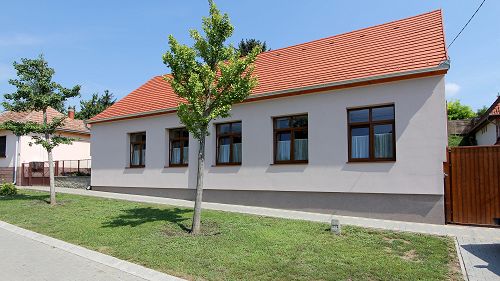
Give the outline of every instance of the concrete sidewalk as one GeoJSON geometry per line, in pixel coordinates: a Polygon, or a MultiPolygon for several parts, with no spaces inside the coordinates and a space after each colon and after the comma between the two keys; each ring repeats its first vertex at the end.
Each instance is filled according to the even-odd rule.
{"type": "Polygon", "coordinates": [[[183,279],[160,272],[76,245],[44,235],[4,222],[0,220],[0,280],[16,281],[21,280],[44,280],[59,281],[73,280],[78,281],[95,280],[154,281],[182,281],[183,279]]]}
{"type": "Polygon", "coordinates": [[[48,280],[59,281],[72,280],[77,281],[94,280],[111,281],[115,280],[134,281],[144,281],[146,280],[91,260],[87,259],[30,239],[0,228],[0,250],[1,254],[0,271],[0,280],[20,281],[29,280],[48,280]]]}
{"type": "MultiPolygon", "coordinates": [[[[452,236],[457,238],[459,255],[463,262],[465,274],[469,280],[500,280],[500,248],[500,229],[479,227],[451,225],[439,225],[385,220],[323,214],[258,207],[203,202],[202,207],[208,209],[275,217],[314,221],[328,223],[334,218],[339,219],[341,224],[351,225],[397,231],[405,231],[428,234],[452,236]]],[[[185,207],[191,207],[195,204],[191,201],[156,197],[83,190],[81,189],[57,188],[57,192],[139,202],[162,204],[185,207]]],[[[48,191],[48,187],[40,186],[32,186],[30,187],[18,187],[43,191],[48,191]]]]}

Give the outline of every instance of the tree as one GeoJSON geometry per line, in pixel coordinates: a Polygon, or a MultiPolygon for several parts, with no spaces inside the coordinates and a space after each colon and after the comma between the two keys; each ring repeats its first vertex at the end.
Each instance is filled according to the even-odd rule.
{"type": "Polygon", "coordinates": [[[170,50],[163,55],[163,61],[171,70],[171,74],[165,77],[179,97],[186,100],[178,105],[177,114],[181,122],[185,125],[187,129],[198,142],[198,151],[196,191],[196,196],[191,233],[197,235],[200,231],[202,194],[203,190],[203,180],[205,153],[205,138],[209,135],[208,128],[211,121],[217,118],[230,116],[229,112],[233,104],[243,101],[257,84],[257,78],[252,75],[254,68],[253,64],[261,48],[255,47],[246,57],[240,57],[239,51],[231,46],[226,46],[225,42],[232,34],[234,29],[230,22],[227,14],[221,14],[213,1],[209,0],[210,17],[203,17],[202,24],[204,37],[196,30],[190,30],[191,37],[194,41],[194,47],[179,44],[173,36],[169,35],[169,44],[170,50]]]}
{"type": "Polygon", "coordinates": [[[69,98],[75,97],[79,95],[80,86],[75,86],[71,89],[65,88],[59,84],[51,81],[55,71],[49,67],[47,62],[41,54],[37,59],[21,59],[21,63],[14,62],[13,65],[17,72],[18,78],[9,80],[9,83],[17,88],[16,92],[4,95],[5,100],[2,104],[6,110],[18,112],[25,111],[41,111],[43,115],[43,119],[42,123],[30,121],[26,122],[8,121],[4,123],[3,128],[11,131],[16,135],[32,135],[32,144],[40,145],[46,150],[48,154],[50,185],[50,202],[52,206],[56,204],[54,180],[54,166],[52,154],[52,150],[60,144],[71,144],[73,139],[54,134],[63,125],[65,117],[55,117],[48,121],[47,110],[50,107],[56,107],[64,102],[69,98]]]}
{"type": "Polygon", "coordinates": [[[480,108],[476,111],[476,115],[479,117],[481,116],[488,111],[489,108],[486,106],[482,106],[484,107],[480,108]]]}
{"type": "Polygon", "coordinates": [[[448,101],[447,106],[448,119],[451,120],[469,119],[475,117],[476,117],[476,113],[474,112],[470,106],[465,105],[461,104],[459,100],[450,100],[452,101],[448,101]]]}
{"type": "Polygon", "coordinates": [[[238,45],[238,49],[240,53],[240,56],[245,56],[249,54],[255,47],[260,47],[260,52],[264,52],[269,50],[271,49],[268,49],[265,41],[261,42],[260,40],[252,39],[242,39],[238,45]]]}
{"type": "Polygon", "coordinates": [[[103,95],[100,97],[98,93],[93,94],[91,99],[87,100],[80,100],[80,110],[75,114],[75,118],[83,120],[89,119],[100,113],[115,103],[116,99],[113,94],[108,91],[110,90],[105,90],[103,95]]]}

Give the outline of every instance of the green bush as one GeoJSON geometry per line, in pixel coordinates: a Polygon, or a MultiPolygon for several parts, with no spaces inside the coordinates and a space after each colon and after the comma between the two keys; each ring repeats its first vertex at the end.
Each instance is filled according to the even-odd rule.
{"type": "Polygon", "coordinates": [[[2,183],[0,186],[0,196],[3,196],[16,195],[18,191],[16,187],[13,183],[2,183]]]}

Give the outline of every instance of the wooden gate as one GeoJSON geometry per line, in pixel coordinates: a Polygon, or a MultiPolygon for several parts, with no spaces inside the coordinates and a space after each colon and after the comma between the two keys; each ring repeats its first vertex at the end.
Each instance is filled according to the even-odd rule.
{"type": "Polygon", "coordinates": [[[445,183],[445,203],[446,219],[447,223],[493,226],[500,226],[500,146],[474,146],[472,147],[454,147],[449,149],[447,162],[444,163],[445,183]]]}

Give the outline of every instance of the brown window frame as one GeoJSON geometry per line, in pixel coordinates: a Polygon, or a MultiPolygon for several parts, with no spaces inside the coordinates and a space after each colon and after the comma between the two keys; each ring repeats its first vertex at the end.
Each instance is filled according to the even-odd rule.
{"type": "MultiPolygon", "coordinates": [[[[231,165],[241,165],[243,161],[239,162],[232,162],[233,157],[233,141],[234,137],[238,137],[241,138],[242,142],[240,143],[243,143],[242,134],[243,127],[242,125],[242,121],[230,121],[232,122],[228,122],[220,123],[216,124],[216,156],[215,154],[216,161],[216,165],[218,166],[231,165]],[[229,158],[231,161],[229,162],[219,162],[219,150],[220,138],[224,138],[222,137],[229,137],[231,141],[230,144],[230,154],[229,158]],[[223,125],[230,125],[231,128],[230,132],[222,133],[221,135],[220,130],[220,126],[222,126],[223,125]],[[240,132],[234,132],[232,131],[232,127],[234,123],[239,123],[241,128],[240,132]]],[[[243,149],[243,144],[242,147],[243,149]]]]}
{"type": "Polygon", "coordinates": [[[0,154],[0,158],[6,158],[7,144],[7,136],[0,136],[0,154]]]}
{"type": "Polygon", "coordinates": [[[184,155],[183,156],[184,152],[185,143],[188,143],[187,147],[189,148],[189,134],[188,130],[184,127],[180,128],[169,129],[169,167],[184,167],[188,166],[189,162],[189,157],[188,159],[188,163],[183,163],[184,155]],[[181,142],[180,158],[181,160],[179,164],[173,163],[171,162],[173,150],[172,142],[177,141],[181,142]],[[179,137],[173,137],[175,131],[180,131],[179,137]],[[188,136],[186,137],[185,137],[182,132],[184,131],[188,132],[188,136]]]}
{"type": "MultiPolygon", "coordinates": [[[[295,131],[306,131],[309,140],[308,125],[309,120],[308,119],[308,113],[305,114],[299,114],[273,117],[273,141],[274,143],[273,148],[274,152],[273,161],[274,164],[307,164],[309,161],[309,153],[307,160],[294,160],[294,149],[295,131]],[[290,132],[290,160],[277,160],[277,134],[284,132],[290,132]],[[288,118],[290,119],[289,124],[291,124],[291,119],[300,117],[306,117],[308,122],[307,121],[307,126],[297,127],[292,126],[287,128],[277,128],[277,119],[288,118]]],[[[308,147],[309,143],[308,141],[308,147]]]]}
{"type": "Polygon", "coordinates": [[[395,112],[395,104],[386,104],[382,105],[367,106],[352,108],[348,108],[347,111],[348,135],[348,162],[391,162],[396,161],[396,138],[395,121],[396,117],[395,112]],[[375,137],[374,127],[378,125],[392,125],[392,143],[393,157],[389,158],[375,158],[375,137]],[[352,128],[366,128],[367,126],[369,129],[369,158],[352,158],[352,128]],[[378,108],[382,108],[385,107],[393,107],[393,114],[394,118],[386,120],[372,120],[372,113],[373,109],[378,108]],[[349,115],[350,111],[364,110],[369,109],[368,117],[368,121],[358,122],[350,122],[349,115]]]}
{"type": "Polygon", "coordinates": [[[142,155],[143,149],[143,145],[145,145],[147,141],[142,141],[142,137],[141,136],[141,141],[132,141],[132,136],[135,135],[142,135],[146,136],[146,132],[139,132],[135,133],[130,133],[129,136],[130,147],[129,167],[132,168],[144,168],[145,166],[145,160],[142,155]],[[139,156],[139,163],[143,163],[138,165],[133,165],[132,162],[133,145],[139,145],[140,149],[139,156]]]}

